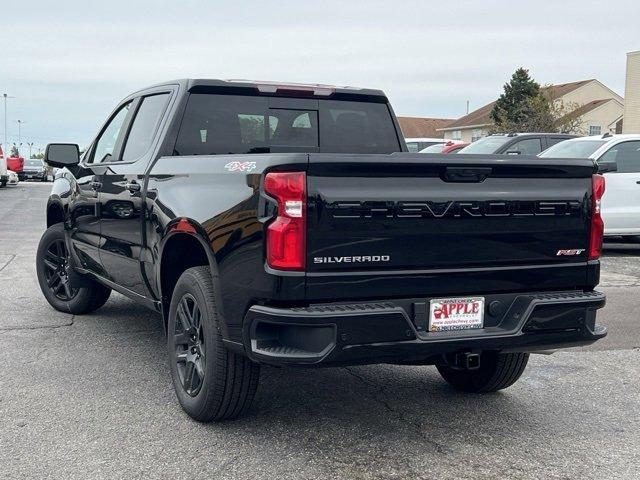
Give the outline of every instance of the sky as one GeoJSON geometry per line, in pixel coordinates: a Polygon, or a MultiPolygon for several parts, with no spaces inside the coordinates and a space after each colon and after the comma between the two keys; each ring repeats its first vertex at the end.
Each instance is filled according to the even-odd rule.
{"type": "MultiPolygon", "coordinates": [[[[66,141],[87,145],[120,99],[140,88],[174,78],[236,78],[333,84],[384,89],[398,115],[448,118],[465,115],[467,99],[472,110],[495,99],[514,70],[523,65],[541,85],[596,78],[623,96],[626,53],[640,49],[640,3],[636,0],[587,1],[452,1],[353,0],[279,1],[112,0],[105,2],[69,0],[2,0],[3,27],[0,31],[0,92],[14,97],[7,100],[8,143],[18,142],[18,123],[21,119],[22,154],[28,156],[27,142],[43,149],[47,142],[66,141]]],[[[0,142],[4,142],[4,117],[0,104],[0,142]]]]}

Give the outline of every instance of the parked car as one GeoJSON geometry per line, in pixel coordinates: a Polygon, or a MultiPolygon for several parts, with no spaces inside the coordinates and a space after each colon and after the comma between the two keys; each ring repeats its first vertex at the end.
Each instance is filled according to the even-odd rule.
{"type": "Polygon", "coordinates": [[[465,392],[491,392],[511,386],[525,370],[529,352],[590,344],[607,335],[606,327],[596,323],[596,311],[605,304],[605,295],[594,290],[599,280],[602,225],[598,207],[605,183],[591,160],[519,158],[500,156],[426,156],[407,152],[396,119],[383,91],[311,85],[209,80],[182,80],[143,89],[120,101],[80,161],[78,145],[49,144],[45,153],[47,164],[64,169],[58,174],[47,203],[46,227],[36,254],[37,277],[44,296],[55,309],[79,316],[103,306],[113,289],[163,315],[171,376],[180,406],[199,422],[234,418],[247,410],[257,389],[260,364],[304,367],[383,363],[436,365],[442,377],[454,387],[465,392]]]}
{"type": "Polygon", "coordinates": [[[448,141],[446,142],[440,143],[429,146],[420,151],[420,153],[449,153],[453,150],[455,150],[458,145],[463,145],[458,148],[462,148],[466,145],[468,145],[458,141],[448,141]]]}
{"type": "Polygon", "coordinates": [[[2,149],[0,145],[0,188],[5,187],[7,184],[9,179],[8,174],[8,170],[6,162],[6,158],[5,160],[2,149]]]}
{"type": "Polygon", "coordinates": [[[405,141],[407,148],[409,152],[419,152],[424,149],[432,145],[445,143],[451,140],[440,138],[406,138],[405,141]]]}
{"type": "Polygon", "coordinates": [[[555,144],[568,139],[577,137],[576,135],[564,134],[542,133],[512,133],[508,134],[495,134],[484,137],[470,144],[457,152],[463,154],[496,154],[527,155],[536,155],[555,144]]]}
{"type": "Polygon", "coordinates": [[[23,179],[24,158],[20,156],[15,157],[7,157],[7,168],[17,173],[21,180],[23,179]]]}
{"type": "Polygon", "coordinates": [[[456,143],[451,145],[447,145],[446,144],[441,153],[446,154],[457,153],[459,152],[467,146],[470,144],[467,142],[459,142],[461,143],[456,143]]]}
{"type": "Polygon", "coordinates": [[[23,179],[28,180],[35,179],[33,180],[47,181],[47,175],[46,168],[43,161],[39,159],[29,159],[24,162],[23,173],[22,175],[23,179]]]}
{"type": "Polygon", "coordinates": [[[612,135],[606,134],[602,136],[592,136],[573,139],[559,143],[540,154],[540,158],[589,158],[594,160],[598,163],[600,171],[605,176],[607,183],[607,189],[602,201],[602,214],[605,224],[604,236],[624,236],[635,237],[640,235],[640,135],[612,135]]]}
{"type": "Polygon", "coordinates": [[[8,178],[7,185],[15,186],[19,183],[19,179],[18,174],[10,170],[8,170],[8,178]]]}

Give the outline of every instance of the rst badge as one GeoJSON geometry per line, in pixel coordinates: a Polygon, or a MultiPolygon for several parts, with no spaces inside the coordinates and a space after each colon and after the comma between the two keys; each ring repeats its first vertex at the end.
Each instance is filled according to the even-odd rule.
{"type": "Polygon", "coordinates": [[[557,251],[556,256],[577,256],[582,254],[585,250],[586,249],[562,249],[557,251]]]}

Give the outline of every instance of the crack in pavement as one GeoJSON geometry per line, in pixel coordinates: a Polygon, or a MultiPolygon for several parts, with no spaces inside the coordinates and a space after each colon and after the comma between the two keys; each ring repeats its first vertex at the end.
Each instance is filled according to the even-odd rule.
{"type": "Polygon", "coordinates": [[[71,315],[71,318],[69,323],[60,324],[56,325],[36,325],[24,326],[4,327],[0,327],[0,331],[9,331],[30,330],[53,329],[57,329],[59,328],[72,326],[74,323],[75,315],[71,315]]]}
{"type": "Polygon", "coordinates": [[[0,272],[1,272],[16,258],[16,254],[9,254],[9,258],[6,262],[1,268],[0,266],[0,272]]]}
{"type": "Polygon", "coordinates": [[[386,391],[383,386],[368,381],[361,375],[353,371],[351,367],[343,367],[350,375],[357,379],[363,384],[368,387],[373,387],[375,391],[370,395],[374,400],[382,405],[391,413],[395,415],[396,419],[410,427],[419,438],[433,446],[438,453],[454,453],[454,450],[443,444],[425,436],[422,430],[422,425],[418,420],[414,420],[406,416],[403,410],[397,410],[392,407],[386,399],[379,397],[382,395],[388,395],[389,392],[386,391]]]}

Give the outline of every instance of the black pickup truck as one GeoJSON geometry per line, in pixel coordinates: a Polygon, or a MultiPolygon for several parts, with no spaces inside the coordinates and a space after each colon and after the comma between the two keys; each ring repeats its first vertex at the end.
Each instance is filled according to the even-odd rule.
{"type": "Polygon", "coordinates": [[[474,155],[429,155],[408,153],[390,104],[382,91],[346,87],[211,80],[182,80],[159,85],[131,94],[118,105],[82,157],[75,144],[50,144],[46,151],[46,163],[59,168],[47,206],[47,226],[37,251],[37,273],[43,293],[54,309],[81,315],[103,306],[113,289],[163,314],[171,373],[179,402],[190,416],[202,422],[232,418],[246,412],[257,389],[260,364],[312,367],[377,363],[435,365],[445,380],[464,392],[490,392],[510,386],[521,376],[531,352],[588,344],[606,336],[606,327],[596,323],[596,310],[604,306],[605,296],[597,291],[603,224],[598,210],[605,183],[590,160],[474,155]]]}

